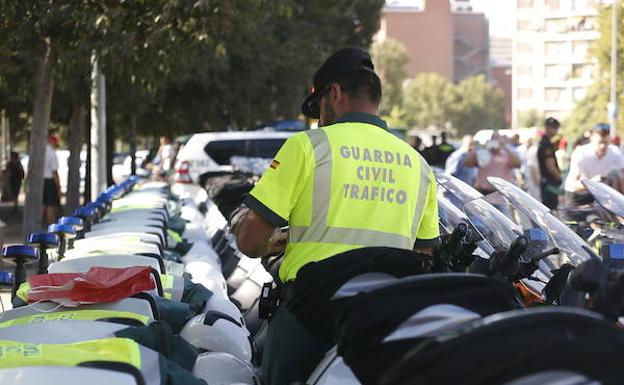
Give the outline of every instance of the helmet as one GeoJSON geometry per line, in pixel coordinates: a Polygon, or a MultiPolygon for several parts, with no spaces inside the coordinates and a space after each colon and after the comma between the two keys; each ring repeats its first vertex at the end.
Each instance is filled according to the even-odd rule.
{"type": "Polygon", "coordinates": [[[188,321],[180,333],[180,336],[197,348],[203,350],[211,352],[221,352],[228,353],[232,355],[246,363],[251,363],[253,356],[253,345],[250,338],[250,333],[241,321],[219,311],[213,310],[197,316],[188,321]]]}
{"type": "Polygon", "coordinates": [[[250,365],[238,359],[232,355],[227,353],[210,352],[201,354],[197,358],[193,371],[193,375],[205,381],[211,385],[253,385],[261,383],[250,365]]]}

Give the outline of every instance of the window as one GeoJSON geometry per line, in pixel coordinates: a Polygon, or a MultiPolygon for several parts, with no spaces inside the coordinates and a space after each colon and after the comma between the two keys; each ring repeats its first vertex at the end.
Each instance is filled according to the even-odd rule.
{"type": "Polygon", "coordinates": [[[231,164],[230,159],[234,156],[269,158],[273,158],[277,153],[287,138],[272,138],[270,139],[252,139],[230,140],[216,140],[208,143],[205,147],[205,151],[207,155],[220,165],[227,165],[231,164]]]}
{"type": "Polygon", "coordinates": [[[531,99],[533,96],[533,89],[531,88],[519,88],[518,91],[518,97],[521,99],[531,99]]]}
{"type": "Polygon", "coordinates": [[[568,54],[568,45],[564,42],[556,41],[558,42],[554,42],[550,41],[552,42],[546,42],[544,48],[545,46],[545,55],[548,56],[563,56],[568,54]]]}
{"type": "Polygon", "coordinates": [[[555,64],[551,65],[545,65],[545,75],[546,80],[567,80],[569,77],[570,69],[569,65],[559,64],[555,64]]]}
{"type": "Polygon", "coordinates": [[[255,139],[250,141],[248,149],[249,149],[247,156],[253,157],[268,158],[274,158],[277,153],[286,140],[284,137],[280,139],[255,139]]]}
{"type": "Polygon", "coordinates": [[[579,11],[583,11],[593,9],[594,5],[593,3],[592,5],[592,0],[570,0],[571,2],[571,6],[572,10],[579,11]]]}
{"type": "Polygon", "coordinates": [[[517,29],[518,31],[522,31],[531,30],[531,20],[518,20],[517,23],[517,29]]]}
{"type": "Polygon", "coordinates": [[[557,87],[551,87],[545,89],[545,101],[551,103],[559,103],[563,101],[564,94],[565,92],[565,88],[557,87]]]}
{"type": "Polygon", "coordinates": [[[587,41],[573,41],[572,44],[573,55],[579,56],[586,57],[589,46],[589,42],[587,41]]]}
{"type": "Polygon", "coordinates": [[[532,43],[518,43],[518,45],[517,47],[518,53],[532,53],[532,43]]]}
{"type": "Polygon", "coordinates": [[[532,66],[528,65],[519,65],[517,69],[517,72],[518,76],[532,76],[533,71],[532,70],[532,66]]]}
{"type": "Polygon", "coordinates": [[[585,98],[587,89],[583,87],[576,87],[572,89],[573,95],[574,102],[575,101],[580,101],[585,98]]]}
{"type": "Polygon", "coordinates": [[[560,0],[545,0],[545,6],[551,10],[556,10],[560,9],[560,0]]]}
{"type": "Polygon", "coordinates": [[[223,140],[221,141],[213,141],[208,143],[205,148],[207,155],[220,165],[229,165],[231,156],[243,156],[246,152],[246,140],[223,140]]]}
{"type": "Polygon", "coordinates": [[[533,7],[533,0],[517,0],[517,8],[529,8],[533,7]]]}
{"type": "Polygon", "coordinates": [[[593,74],[593,68],[594,68],[592,64],[573,64],[572,68],[572,72],[573,78],[580,79],[591,79],[593,74]]]}
{"type": "Polygon", "coordinates": [[[564,33],[570,31],[568,19],[564,18],[554,18],[552,19],[547,19],[545,22],[545,31],[549,33],[564,33]]]}

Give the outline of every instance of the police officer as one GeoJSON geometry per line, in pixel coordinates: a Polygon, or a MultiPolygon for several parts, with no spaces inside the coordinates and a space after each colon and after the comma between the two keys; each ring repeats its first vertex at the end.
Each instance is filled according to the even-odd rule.
{"type": "Polygon", "coordinates": [[[552,142],[553,138],[557,135],[560,125],[559,121],[552,117],[546,119],[544,126],[545,128],[544,134],[538,145],[537,155],[541,178],[541,195],[542,203],[551,210],[556,210],[558,206],[558,191],[562,182],[560,169],[555,156],[555,148],[552,142]]]}
{"type": "MultiPolygon", "coordinates": [[[[303,266],[331,259],[338,254],[365,247],[385,246],[410,250],[431,251],[438,241],[439,234],[435,179],[431,170],[423,159],[412,147],[389,132],[386,123],[377,116],[381,95],[381,85],[368,52],[354,48],[344,48],[332,54],[314,75],[312,93],[303,101],[302,112],[308,117],[318,119],[320,128],[296,134],[287,140],[263,176],[245,201],[245,207],[234,213],[230,222],[240,250],[250,257],[259,257],[285,249],[284,259],[279,271],[279,279],[287,285],[301,278],[298,273],[303,266]]],[[[286,305],[278,308],[270,320],[262,366],[265,384],[287,384],[298,381],[304,382],[330,346],[315,339],[293,315],[286,305]]]]}

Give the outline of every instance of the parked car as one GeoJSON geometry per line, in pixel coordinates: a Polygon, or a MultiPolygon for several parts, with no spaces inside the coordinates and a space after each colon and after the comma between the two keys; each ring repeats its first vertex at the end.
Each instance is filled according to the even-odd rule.
{"type": "Polygon", "coordinates": [[[294,132],[249,131],[251,132],[214,132],[194,134],[180,150],[177,156],[175,167],[174,183],[190,183],[197,184],[201,175],[211,171],[230,171],[234,168],[231,163],[231,157],[268,158],[273,158],[286,140],[294,132]]]}

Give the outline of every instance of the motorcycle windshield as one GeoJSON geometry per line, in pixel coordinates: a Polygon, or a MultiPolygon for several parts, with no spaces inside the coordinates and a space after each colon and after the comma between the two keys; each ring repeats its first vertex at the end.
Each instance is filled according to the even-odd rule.
{"type": "Polygon", "coordinates": [[[600,182],[589,180],[583,180],[582,182],[588,191],[599,205],[617,218],[620,223],[623,223],[624,217],[624,196],[620,192],[605,184],[600,182]]]}
{"type": "Polygon", "coordinates": [[[435,176],[438,184],[445,188],[439,190],[439,194],[444,195],[450,202],[461,210],[467,202],[484,197],[484,196],[471,186],[460,180],[450,175],[442,173],[436,173],[435,176]]]}
{"type": "MultiPolygon", "coordinates": [[[[484,196],[467,184],[456,178],[447,174],[437,173],[436,178],[440,188],[438,188],[438,203],[442,230],[448,235],[456,228],[459,223],[471,224],[464,211],[464,207],[466,203],[474,200],[483,198],[484,196]]],[[[482,237],[477,229],[469,234],[470,239],[481,239],[476,242],[478,246],[474,253],[485,259],[489,259],[490,255],[494,252],[494,248],[490,242],[482,237]]]]}
{"type": "Polygon", "coordinates": [[[448,197],[443,194],[439,194],[438,199],[438,203],[439,217],[441,228],[445,234],[449,234],[461,223],[468,224],[468,220],[464,212],[451,203],[448,197]]]}
{"type": "Polygon", "coordinates": [[[537,226],[547,232],[554,245],[560,249],[560,255],[550,257],[545,261],[551,269],[559,268],[562,264],[567,262],[577,266],[584,261],[594,258],[598,258],[589,245],[573,231],[551,214],[548,208],[527,193],[516,186],[503,179],[495,177],[489,177],[488,181],[503,196],[515,210],[530,220],[531,226],[537,226]]]}
{"type": "Polygon", "coordinates": [[[495,251],[504,251],[508,250],[514,240],[522,235],[522,231],[507,217],[483,199],[477,199],[466,203],[464,206],[464,211],[470,223],[480,236],[490,244],[495,251]]]}

